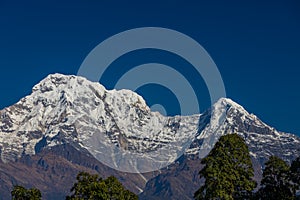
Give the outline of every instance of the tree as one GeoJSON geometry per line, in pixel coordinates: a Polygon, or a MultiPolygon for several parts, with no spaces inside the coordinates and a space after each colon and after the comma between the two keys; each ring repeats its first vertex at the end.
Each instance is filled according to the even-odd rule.
{"type": "Polygon", "coordinates": [[[294,189],[297,190],[299,190],[300,188],[300,157],[296,158],[292,163],[290,169],[291,175],[291,179],[294,185],[294,189]]]}
{"type": "Polygon", "coordinates": [[[271,156],[267,162],[266,162],[264,171],[263,172],[263,178],[261,182],[261,187],[259,191],[257,193],[257,199],[264,200],[291,200],[295,199],[295,187],[291,180],[290,172],[290,168],[286,162],[285,162],[281,159],[275,156],[271,156]]]}
{"type": "Polygon", "coordinates": [[[296,158],[292,163],[290,168],[291,174],[291,180],[294,185],[294,193],[296,197],[297,200],[300,200],[300,198],[299,193],[297,197],[296,195],[296,191],[300,189],[300,157],[296,158]]]}
{"type": "Polygon", "coordinates": [[[27,189],[22,186],[16,185],[13,189],[11,193],[12,197],[13,200],[41,200],[41,192],[39,190],[35,188],[27,189]]]}
{"type": "Polygon", "coordinates": [[[138,196],[133,193],[125,189],[121,183],[114,177],[113,176],[109,177],[108,178],[103,180],[102,178],[97,175],[92,175],[86,172],[80,172],[77,176],[77,181],[71,189],[72,195],[65,198],[68,200],[132,200],[139,199],[136,197],[138,196]]]}
{"type": "Polygon", "coordinates": [[[118,180],[113,176],[111,176],[104,180],[104,181],[106,185],[107,186],[109,199],[116,199],[129,200],[133,200],[138,199],[137,195],[136,195],[128,190],[126,190],[118,180]]]}
{"type": "Polygon", "coordinates": [[[208,155],[200,162],[205,165],[203,169],[199,172],[201,178],[205,178],[205,184],[199,188],[199,190],[194,194],[194,198],[198,200],[203,199],[207,200],[214,199],[222,199],[226,200],[239,199],[245,199],[249,198],[253,190],[256,186],[256,182],[252,179],[254,172],[248,148],[244,141],[241,137],[236,134],[227,134],[229,135],[222,136],[208,155]]]}
{"type": "Polygon", "coordinates": [[[69,199],[79,199],[105,199],[108,197],[105,195],[107,192],[106,184],[102,183],[102,178],[98,177],[98,175],[90,175],[89,173],[85,172],[81,172],[77,175],[76,179],[77,181],[71,189],[71,192],[75,193],[71,196],[66,198],[69,199]]]}

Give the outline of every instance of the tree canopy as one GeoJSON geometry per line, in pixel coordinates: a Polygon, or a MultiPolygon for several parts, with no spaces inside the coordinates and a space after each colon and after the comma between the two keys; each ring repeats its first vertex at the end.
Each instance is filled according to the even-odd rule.
{"type": "Polygon", "coordinates": [[[71,189],[72,195],[65,198],[68,200],[136,200],[138,199],[137,195],[136,195],[128,190],[126,190],[123,186],[115,177],[111,176],[106,179],[103,179],[96,174],[92,175],[86,172],[80,172],[77,176],[77,181],[71,189]]]}
{"type": "Polygon", "coordinates": [[[261,187],[257,194],[257,199],[264,200],[292,200],[296,198],[296,191],[299,187],[299,158],[292,162],[292,168],[283,160],[275,156],[271,156],[267,162],[265,168],[263,172],[263,178],[261,182],[261,187]]]}
{"type": "Polygon", "coordinates": [[[200,162],[205,165],[203,169],[199,172],[201,178],[205,178],[205,184],[199,188],[194,195],[195,199],[199,200],[202,199],[208,200],[213,199],[222,199],[226,200],[239,199],[246,199],[250,197],[252,191],[256,186],[256,182],[252,179],[254,172],[248,148],[244,141],[245,140],[236,134],[229,134],[221,137],[209,154],[200,162]]]}
{"type": "Polygon", "coordinates": [[[295,188],[293,189],[299,190],[300,188],[300,157],[299,157],[293,161],[290,168],[291,175],[291,179],[295,186],[295,188]]]}
{"type": "Polygon", "coordinates": [[[27,189],[22,186],[16,185],[11,192],[12,198],[12,200],[41,200],[41,192],[37,189],[35,188],[27,189]]]}

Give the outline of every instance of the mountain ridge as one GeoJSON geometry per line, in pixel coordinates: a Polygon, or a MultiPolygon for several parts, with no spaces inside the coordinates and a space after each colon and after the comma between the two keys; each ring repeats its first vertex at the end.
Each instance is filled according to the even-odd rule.
{"type": "MultiPolygon", "coordinates": [[[[300,139],[294,135],[278,131],[264,123],[256,116],[247,112],[242,106],[227,98],[221,98],[209,109],[201,114],[189,116],[178,116],[170,117],[164,116],[157,112],[151,112],[144,99],[137,94],[129,90],[106,90],[101,84],[91,82],[84,78],[71,75],[53,74],[48,76],[33,87],[31,94],[23,98],[15,104],[0,111],[0,148],[1,162],[4,168],[9,168],[8,172],[0,172],[0,176],[9,177],[3,187],[12,187],[11,179],[21,183],[27,180],[15,179],[12,172],[14,163],[29,169],[38,171],[45,177],[52,176],[41,160],[47,154],[48,163],[56,163],[52,160],[54,155],[60,157],[61,163],[67,163],[68,168],[64,169],[73,177],[79,168],[103,174],[103,175],[114,174],[124,182],[127,187],[140,194],[141,198],[148,199],[152,198],[161,199],[168,197],[180,199],[192,199],[191,195],[201,181],[197,176],[201,166],[199,160],[208,153],[220,136],[235,132],[242,136],[248,145],[255,169],[256,180],[261,180],[261,169],[269,155],[276,155],[289,162],[300,154],[300,139]],[[193,186],[186,188],[179,180],[190,181],[193,186]],[[82,159],[73,163],[79,151],[82,159]],[[162,187],[158,187],[159,183],[167,183],[162,187]],[[186,190],[186,194],[178,194],[186,190]],[[90,166],[87,162],[95,163],[90,166]],[[58,152],[54,149],[63,149],[58,152]],[[130,179],[135,180],[130,184],[130,179]]],[[[67,181],[61,171],[62,166],[58,164],[53,164],[53,168],[60,172],[55,175],[67,181]]],[[[49,178],[44,185],[52,184],[53,180],[49,178]]],[[[65,185],[63,190],[60,194],[66,193],[65,185]]],[[[49,193],[49,187],[43,190],[49,193]]],[[[0,192],[6,189],[0,188],[0,192]]]]}
{"type": "MultiPolygon", "coordinates": [[[[196,130],[198,121],[197,120],[198,115],[183,117],[185,116],[165,117],[157,112],[151,112],[142,97],[132,91],[126,90],[106,90],[103,86],[98,83],[93,83],[81,77],[69,76],[58,74],[50,75],[33,87],[33,93],[23,98],[16,104],[1,111],[0,132],[2,146],[1,157],[2,161],[10,160],[14,160],[24,154],[33,155],[44,146],[50,147],[67,142],[89,150],[95,157],[105,158],[101,160],[111,167],[120,168],[128,167],[123,170],[131,172],[132,165],[126,162],[132,155],[143,161],[140,162],[149,162],[157,169],[161,166],[173,161],[183,153],[181,149],[181,143],[186,143],[191,140],[192,132],[196,130]],[[157,148],[160,154],[168,156],[162,159],[157,157],[157,148]],[[105,146],[105,151],[93,148],[94,146],[105,146]],[[190,126],[179,126],[179,124],[185,120],[190,126]],[[161,151],[172,151],[172,154],[166,154],[161,151]],[[136,153],[130,155],[127,150],[136,153]],[[117,158],[121,153],[123,158],[117,158]],[[117,153],[117,157],[112,155],[117,153]],[[181,131],[179,135],[178,130],[181,131]]],[[[141,169],[137,169],[138,172],[143,171],[152,171],[145,164],[141,169]]]]}

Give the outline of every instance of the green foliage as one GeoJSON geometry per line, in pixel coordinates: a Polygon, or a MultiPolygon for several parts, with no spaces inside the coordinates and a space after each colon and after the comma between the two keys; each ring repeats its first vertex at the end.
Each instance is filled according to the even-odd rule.
{"type": "Polygon", "coordinates": [[[41,198],[41,192],[37,189],[35,188],[27,189],[22,186],[16,185],[13,189],[11,193],[12,197],[12,200],[40,200],[41,198]]]}
{"type": "Polygon", "coordinates": [[[77,181],[72,188],[71,191],[73,194],[70,196],[66,197],[67,200],[136,200],[138,199],[137,195],[136,195],[128,190],[126,190],[123,186],[116,178],[112,176],[107,178],[103,180],[102,178],[97,175],[92,175],[86,172],[80,172],[77,176],[77,181]]]}
{"type": "Polygon", "coordinates": [[[290,168],[291,174],[291,179],[295,186],[295,189],[299,190],[300,188],[300,157],[299,157],[293,161],[290,168]]]}
{"type": "Polygon", "coordinates": [[[113,199],[128,200],[133,200],[138,199],[137,195],[136,195],[128,190],[124,189],[124,188],[120,182],[113,176],[111,176],[104,180],[104,181],[108,189],[109,199],[113,199]]]}
{"type": "Polygon", "coordinates": [[[296,199],[295,195],[297,187],[299,189],[299,185],[297,182],[299,176],[299,159],[293,161],[291,169],[286,162],[279,158],[275,156],[271,156],[267,162],[266,161],[266,166],[263,172],[263,177],[260,190],[257,193],[257,199],[264,200],[292,200],[296,199]]]}
{"type": "Polygon", "coordinates": [[[202,164],[205,164],[204,168],[199,172],[200,176],[201,177],[205,178],[205,183],[194,195],[195,199],[199,200],[202,199],[208,200],[213,199],[222,199],[226,200],[241,199],[246,199],[250,197],[252,191],[256,186],[256,182],[252,178],[254,174],[248,148],[244,141],[241,137],[236,134],[230,134],[228,135],[222,136],[208,155],[208,156],[201,161],[202,164]]]}

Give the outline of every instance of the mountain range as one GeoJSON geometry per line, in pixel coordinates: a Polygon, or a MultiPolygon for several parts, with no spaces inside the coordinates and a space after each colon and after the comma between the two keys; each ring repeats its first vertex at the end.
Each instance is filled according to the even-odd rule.
{"type": "Polygon", "coordinates": [[[270,155],[275,155],[289,162],[300,155],[300,138],[295,135],[278,131],[263,122],[253,114],[248,113],[242,106],[227,98],[221,98],[203,113],[190,116],[164,116],[157,112],[152,112],[142,97],[129,90],[108,90],[99,83],[91,82],[82,77],[72,75],[52,74],[33,87],[31,94],[23,98],[15,104],[0,111],[0,198],[9,199],[13,185],[20,184],[29,187],[36,187],[40,189],[44,199],[63,199],[67,195],[75,180],[76,174],[80,171],[86,171],[92,173],[98,173],[104,177],[114,175],[130,190],[138,194],[141,199],[192,199],[194,192],[199,188],[201,183],[198,173],[202,166],[200,162],[213,146],[220,136],[231,133],[237,133],[244,138],[249,148],[255,172],[255,179],[260,182],[262,174],[262,167],[270,155]]]}

